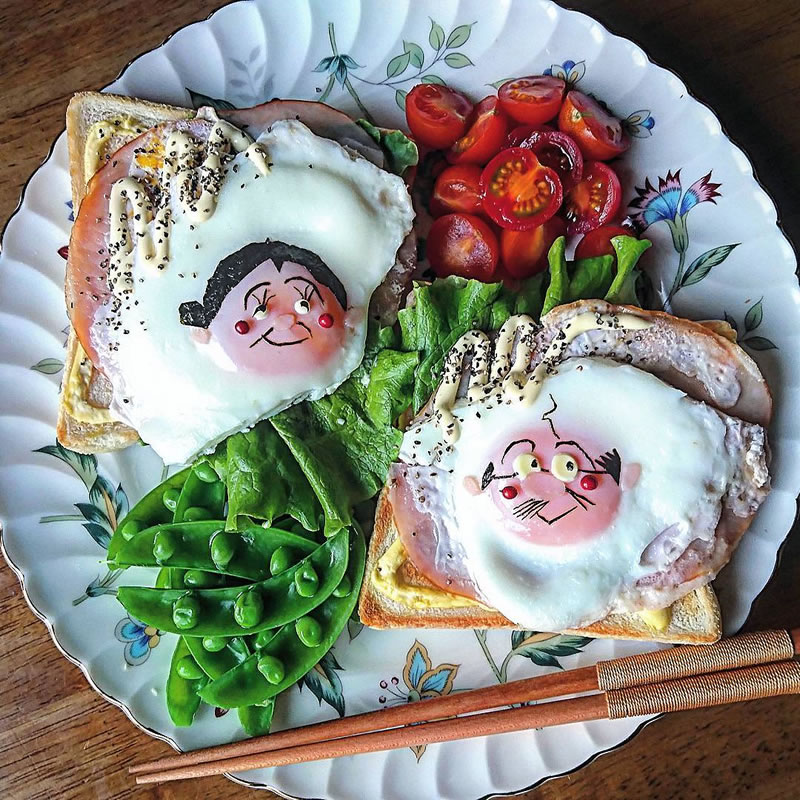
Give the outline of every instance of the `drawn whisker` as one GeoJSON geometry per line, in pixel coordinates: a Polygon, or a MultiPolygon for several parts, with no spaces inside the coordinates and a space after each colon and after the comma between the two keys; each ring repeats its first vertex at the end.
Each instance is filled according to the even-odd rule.
{"type": "Polygon", "coordinates": [[[530,498],[525,501],[517,505],[514,509],[514,515],[522,520],[524,520],[535,514],[546,506],[548,501],[535,498],[530,498]]]}
{"type": "Polygon", "coordinates": [[[565,490],[580,504],[582,508],[586,509],[586,504],[593,506],[596,504],[588,498],[578,493],[566,486],[565,485],[565,490]]]}

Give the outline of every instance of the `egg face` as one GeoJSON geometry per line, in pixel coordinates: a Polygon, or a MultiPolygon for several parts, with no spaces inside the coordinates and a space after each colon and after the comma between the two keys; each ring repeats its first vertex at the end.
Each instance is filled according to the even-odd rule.
{"type": "Polygon", "coordinates": [[[168,261],[157,267],[136,250],[128,293],[104,309],[92,332],[105,371],[114,386],[113,414],[136,429],[167,463],[183,463],[228,436],[296,402],[329,394],[357,367],[363,356],[370,297],[395,262],[395,254],[412,225],[413,211],[404,182],[330,140],[315,136],[301,122],[278,121],[257,140],[269,170],[261,172],[244,151],[219,168],[220,185],[214,212],[201,223],[184,212],[175,200],[172,205],[168,261]]]}
{"type": "MultiPolygon", "coordinates": [[[[558,429],[540,424],[526,426],[498,437],[481,480],[502,518],[506,531],[535,544],[557,546],[585,542],[601,534],[607,529],[617,513],[621,496],[618,454],[608,443],[600,445],[583,424],[568,430],[561,424],[558,429]]],[[[626,472],[635,472],[637,465],[626,465],[626,472]]]]}
{"type": "Polygon", "coordinates": [[[639,369],[598,358],[571,358],[546,379],[533,405],[493,399],[454,406],[461,433],[455,442],[444,446],[440,428],[431,420],[413,428],[404,437],[401,462],[435,466],[448,476],[447,503],[426,496],[426,502],[450,510],[445,526],[463,548],[468,570],[482,598],[512,621],[529,629],[558,630],[586,625],[608,615],[625,588],[669,565],[644,553],[660,533],[672,528],[676,540],[691,541],[696,520],[716,520],[735,465],[725,447],[725,425],[715,411],[639,369]]]}

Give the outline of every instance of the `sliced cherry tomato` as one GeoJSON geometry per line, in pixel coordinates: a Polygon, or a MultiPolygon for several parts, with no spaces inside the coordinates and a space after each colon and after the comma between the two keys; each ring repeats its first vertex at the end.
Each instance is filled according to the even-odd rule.
{"type": "Polygon", "coordinates": [[[539,75],[518,78],[507,81],[498,89],[498,99],[503,110],[512,118],[520,123],[540,124],[555,118],[559,112],[566,87],[564,80],[555,77],[539,75]]]}
{"type": "Polygon", "coordinates": [[[499,106],[497,96],[487,96],[474,107],[466,133],[455,141],[447,152],[447,160],[454,164],[469,163],[484,165],[504,146],[508,128],[508,118],[499,106]]]}
{"type": "Polygon", "coordinates": [[[451,213],[482,214],[483,210],[479,183],[480,181],[481,169],[478,165],[464,164],[450,166],[443,170],[436,180],[430,203],[431,214],[436,217],[451,213]]]}
{"type": "Polygon", "coordinates": [[[516,230],[525,230],[541,225],[553,216],[561,205],[563,194],[561,183],[556,172],[552,169],[541,164],[533,152],[524,148],[507,148],[492,159],[483,170],[480,183],[484,209],[491,219],[504,228],[516,230]]]}
{"type": "Polygon", "coordinates": [[[564,204],[564,209],[570,234],[587,232],[603,225],[614,218],[620,206],[621,198],[621,188],[619,180],[613,170],[606,164],[596,161],[590,161],[585,164],[583,179],[567,193],[564,204]]]}
{"type": "Polygon", "coordinates": [[[547,254],[554,240],[566,233],[566,223],[561,217],[555,216],[543,224],[532,229],[521,231],[507,229],[501,230],[500,243],[502,264],[507,274],[518,279],[526,278],[547,269],[547,254]]]}
{"type": "Polygon", "coordinates": [[[541,125],[521,125],[511,129],[507,136],[506,143],[506,147],[524,146],[524,142],[529,138],[532,133],[540,131],[554,131],[557,129],[550,125],[545,124],[541,125]]]}
{"type": "Polygon", "coordinates": [[[614,237],[621,235],[634,236],[633,231],[620,225],[611,224],[599,227],[586,233],[577,246],[575,253],[575,260],[605,255],[614,255],[614,250],[610,240],[614,237]]]}
{"type": "Polygon", "coordinates": [[[439,149],[447,148],[463,135],[467,128],[468,120],[473,107],[470,101],[462,94],[448,87],[432,84],[419,84],[410,90],[406,97],[406,116],[409,128],[417,141],[428,147],[439,149]]]}
{"type": "Polygon", "coordinates": [[[581,179],[583,171],[583,157],[579,148],[573,139],[564,133],[541,127],[520,126],[511,131],[507,138],[509,145],[523,147],[533,151],[541,163],[555,170],[558,174],[564,188],[568,188],[576,183],[581,179]]]}
{"type": "Polygon", "coordinates": [[[453,275],[485,281],[491,280],[497,266],[499,255],[499,247],[497,238],[487,222],[477,216],[464,214],[448,214],[435,220],[429,232],[426,244],[426,254],[437,276],[442,277],[453,275]]]}
{"type": "Polygon", "coordinates": [[[594,99],[580,92],[574,90],[567,93],[558,118],[558,126],[561,131],[570,135],[578,144],[586,159],[609,160],[626,151],[630,145],[630,139],[624,131],[620,120],[608,112],[594,99]]]}

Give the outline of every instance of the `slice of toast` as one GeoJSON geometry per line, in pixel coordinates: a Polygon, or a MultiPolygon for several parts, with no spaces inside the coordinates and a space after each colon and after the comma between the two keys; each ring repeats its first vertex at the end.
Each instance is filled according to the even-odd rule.
{"type": "MultiPolygon", "coordinates": [[[[382,591],[375,579],[378,562],[398,539],[391,506],[384,491],[379,500],[359,604],[359,615],[363,623],[375,628],[520,628],[495,610],[465,599],[464,604],[452,605],[459,602],[455,595],[438,590],[406,556],[396,568],[396,577],[412,594],[415,588],[427,596],[428,603],[424,609],[415,608],[407,602],[396,600],[382,591]],[[437,595],[444,601],[437,606],[437,595]]],[[[640,613],[615,614],[584,628],[560,632],[600,638],[630,639],[673,643],[704,644],[716,642],[721,637],[721,621],[719,605],[710,584],[688,593],[662,614],[640,613]]]]}
{"type": "MultiPolygon", "coordinates": [[[[147,129],[161,122],[193,116],[194,111],[131,98],[95,92],[82,92],[73,96],[67,108],[66,120],[73,210],[77,214],[89,180],[97,169],[118,149],[147,129]],[[103,136],[98,139],[97,130],[103,123],[107,123],[103,136]]],[[[64,446],[81,453],[107,452],[123,448],[138,441],[138,433],[113,417],[108,410],[112,389],[101,373],[97,372],[86,355],[74,331],[70,329],[61,389],[57,427],[57,438],[64,446]]]]}

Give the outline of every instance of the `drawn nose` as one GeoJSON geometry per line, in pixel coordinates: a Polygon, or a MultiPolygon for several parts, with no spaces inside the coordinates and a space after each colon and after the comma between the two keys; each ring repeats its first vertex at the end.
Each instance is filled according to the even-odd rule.
{"type": "Polygon", "coordinates": [[[547,473],[541,472],[532,472],[522,482],[522,486],[526,493],[532,496],[549,500],[564,493],[563,485],[556,479],[547,473]]]}
{"type": "Polygon", "coordinates": [[[285,314],[282,314],[276,317],[273,323],[274,330],[281,331],[288,330],[296,323],[296,315],[289,313],[285,314]]]}

